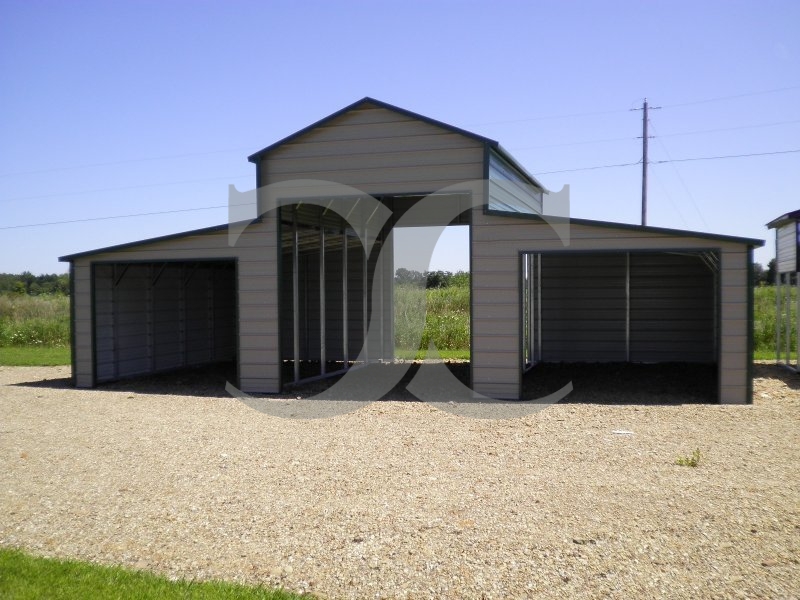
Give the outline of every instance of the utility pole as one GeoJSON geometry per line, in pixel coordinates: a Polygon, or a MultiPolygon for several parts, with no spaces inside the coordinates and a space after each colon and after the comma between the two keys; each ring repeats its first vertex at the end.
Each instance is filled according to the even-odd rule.
{"type": "Polygon", "coordinates": [[[647,186],[648,164],[648,112],[649,108],[658,109],[662,107],[649,107],[647,100],[645,97],[642,109],[631,109],[634,110],[643,110],[643,132],[642,137],[643,143],[642,166],[642,189],[641,212],[641,224],[646,226],[647,218],[647,186]]]}

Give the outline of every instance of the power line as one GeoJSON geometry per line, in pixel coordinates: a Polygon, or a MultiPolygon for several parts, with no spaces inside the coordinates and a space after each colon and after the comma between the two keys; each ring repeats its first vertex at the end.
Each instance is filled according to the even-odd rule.
{"type": "Polygon", "coordinates": [[[128,159],[122,160],[87,164],[70,166],[55,167],[47,169],[6,173],[0,174],[0,178],[4,178],[14,176],[40,174],[70,170],[77,170],[96,167],[107,166],[111,166],[141,162],[203,156],[217,154],[221,154],[248,150],[248,148],[235,148],[235,149],[207,151],[190,153],[128,159]]]}
{"type": "Polygon", "coordinates": [[[695,161],[712,160],[734,158],[738,158],[762,156],[787,154],[800,152],[800,149],[787,150],[766,152],[731,155],[726,155],[703,157],[696,157],[675,159],[655,161],[651,162],[655,164],[661,164],[673,162],[684,162],[695,161]]]}
{"type": "Polygon", "coordinates": [[[610,168],[633,166],[641,164],[641,160],[633,162],[616,164],[602,165],[569,169],[560,170],[534,173],[534,175],[543,175],[560,173],[582,171],[610,168]]]}
{"type": "Polygon", "coordinates": [[[21,201],[44,199],[56,197],[80,195],[96,193],[112,192],[138,189],[197,183],[201,183],[213,181],[247,178],[253,178],[252,174],[242,175],[222,177],[207,178],[192,180],[187,180],[159,183],[96,189],[72,192],[65,192],[42,195],[4,199],[1,203],[7,203],[21,201]]]}
{"type": "Polygon", "coordinates": [[[768,123],[737,126],[702,130],[664,134],[660,134],[660,137],[670,137],[694,135],[698,134],[722,132],[749,129],[754,129],[791,124],[800,123],[800,119],[796,119],[794,120],[784,121],[768,123]]]}
{"type": "MultiPolygon", "coordinates": [[[[218,206],[197,207],[164,211],[87,218],[53,222],[6,226],[1,226],[0,230],[5,230],[88,222],[137,217],[201,211],[225,208],[229,208],[229,205],[216,205],[218,206]]],[[[706,157],[697,157],[654,161],[650,164],[660,164],[704,160],[711,160],[731,158],[738,158],[796,153],[800,152],[800,148],[790,150],[706,157]]],[[[640,165],[641,161],[634,162],[594,166],[534,173],[540,175],[613,168],[640,165]]]]}
{"type": "Polygon", "coordinates": [[[507,120],[487,122],[469,124],[470,127],[478,126],[504,124],[509,124],[525,122],[530,122],[548,120],[571,118],[576,117],[597,116],[627,112],[627,109],[615,109],[612,110],[588,112],[565,114],[553,115],[507,120]]]}
{"type": "Polygon", "coordinates": [[[69,224],[108,220],[137,217],[192,212],[224,208],[228,208],[232,206],[251,206],[248,204],[237,204],[235,205],[224,205],[200,207],[143,213],[86,218],[70,220],[40,223],[5,226],[0,227],[0,230],[20,229],[54,225],[69,224]]]}
{"type": "Polygon", "coordinates": [[[679,103],[663,105],[663,108],[670,108],[687,106],[728,100],[782,92],[800,90],[800,86],[787,87],[739,94],[734,95],[703,99],[679,103]]]}
{"type": "Polygon", "coordinates": [[[516,147],[509,148],[515,151],[526,150],[543,149],[559,147],[563,147],[594,144],[621,141],[630,141],[638,138],[628,136],[628,137],[609,138],[603,139],[592,140],[552,144],[536,146],[516,147]]]}
{"type": "MultiPolygon", "coordinates": [[[[671,162],[671,165],[683,188],[692,203],[694,208],[701,220],[704,226],[708,227],[706,222],[693,195],[689,189],[675,164],[671,162]]],[[[670,161],[673,159],[662,140],[660,135],[656,132],[655,138],[667,156],[670,161]]],[[[653,126],[654,131],[657,129],[653,126]]]]}

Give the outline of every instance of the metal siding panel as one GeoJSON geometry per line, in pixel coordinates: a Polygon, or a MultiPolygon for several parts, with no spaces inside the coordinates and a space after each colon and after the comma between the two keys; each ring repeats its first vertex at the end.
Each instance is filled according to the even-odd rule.
{"type": "Polygon", "coordinates": [[[584,362],[625,360],[625,254],[599,256],[554,254],[542,256],[542,360],[557,362],[584,362]]]}
{"type": "Polygon", "coordinates": [[[334,181],[355,187],[369,193],[387,194],[413,192],[429,192],[464,181],[481,179],[483,166],[483,146],[474,140],[447,132],[431,124],[412,119],[398,119],[384,109],[367,109],[371,115],[365,123],[360,121],[362,110],[355,110],[305,134],[298,141],[284,145],[270,152],[260,164],[260,173],[262,185],[295,179],[318,179],[334,181]],[[375,120],[378,114],[384,114],[385,121],[375,120]],[[444,143],[436,144],[437,139],[444,143]]]}
{"type": "Polygon", "coordinates": [[[776,248],[776,264],[778,272],[797,272],[797,236],[796,229],[797,225],[794,221],[777,229],[776,234],[777,245],[776,248]]]}
{"type": "Polygon", "coordinates": [[[715,326],[713,321],[715,312],[714,276],[708,268],[697,255],[659,254],[643,254],[631,253],[631,278],[630,359],[635,362],[681,361],[686,362],[715,362],[715,326]]]}

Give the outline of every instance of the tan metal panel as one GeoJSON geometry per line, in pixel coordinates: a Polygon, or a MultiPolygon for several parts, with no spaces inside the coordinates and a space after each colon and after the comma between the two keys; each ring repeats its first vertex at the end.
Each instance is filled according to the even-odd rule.
{"type": "Polygon", "coordinates": [[[321,179],[349,185],[373,194],[431,192],[448,185],[481,178],[483,174],[483,145],[475,140],[449,132],[429,123],[405,117],[384,109],[369,108],[354,110],[270,152],[260,164],[262,185],[295,179],[321,179]]]}
{"type": "Polygon", "coordinates": [[[456,133],[448,133],[443,130],[421,135],[410,135],[398,138],[386,138],[363,140],[342,140],[323,142],[317,141],[299,142],[286,144],[270,153],[269,158],[274,160],[349,156],[356,156],[373,153],[408,152],[436,150],[456,150],[472,147],[469,143],[465,143],[465,137],[456,133]]]}
{"type": "Polygon", "coordinates": [[[789,272],[795,272],[797,269],[797,225],[794,221],[777,229],[776,234],[777,243],[776,250],[776,265],[778,272],[782,273],[789,272]]]}

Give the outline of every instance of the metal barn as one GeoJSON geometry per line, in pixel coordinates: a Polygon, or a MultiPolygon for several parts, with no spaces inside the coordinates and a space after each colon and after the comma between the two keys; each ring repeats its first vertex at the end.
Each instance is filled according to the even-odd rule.
{"type": "Polygon", "coordinates": [[[722,403],[748,403],[752,394],[752,252],[761,240],[586,220],[542,217],[549,192],[495,141],[367,97],[248,157],[255,166],[259,216],[248,224],[225,225],[66,256],[72,275],[73,378],[76,386],[86,387],[121,378],[222,361],[235,362],[239,388],[246,392],[279,393],[288,382],[326,376],[358,364],[394,358],[393,303],[394,262],[392,232],[396,226],[462,225],[470,228],[471,300],[471,386],[475,392],[496,398],[519,399],[524,372],[538,362],[699,362],[716,364],[718,397],[722,403]],[[554,224],[569,227],[566,240],[554,224]]]}
{"type": "Polygon", "coordinates": [[[776,361],[800,372],[800,355],[797,351],[800,347],[800,328],[798,328],[798,315],[800,315],[800,257],[800,209],[781,216],[768,223],[766,227],[776,230],[776,270],[775,274],[776,296],[776,361]],[[791,346],[793,334],[797,336],[793,361],[791,346]],[[792,298],[792,288],[795,288],[795,299],[792,298]]]}

